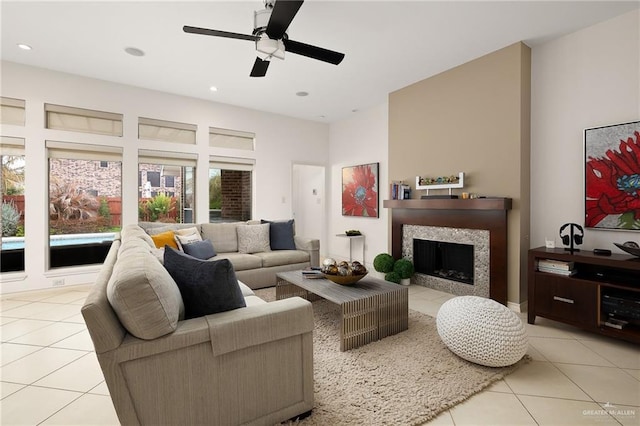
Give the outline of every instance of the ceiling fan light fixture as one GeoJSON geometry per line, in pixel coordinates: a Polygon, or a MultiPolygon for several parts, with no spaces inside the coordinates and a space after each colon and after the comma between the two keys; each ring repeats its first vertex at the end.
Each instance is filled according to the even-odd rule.
{"type": "Polygon", "coordinates": [[[282,40],[276,40],[270,39],[266,34],[262,34],[260,39],[256,41],[256,45],[257,55],[260,59],[265,60],[269,60],[272,58],[284,59],[285,49],[284,44],[282,40]]]}

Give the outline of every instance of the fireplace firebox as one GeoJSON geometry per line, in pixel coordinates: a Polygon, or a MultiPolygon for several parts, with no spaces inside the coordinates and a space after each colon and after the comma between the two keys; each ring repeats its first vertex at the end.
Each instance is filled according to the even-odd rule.
{"type": "Polygon", "coordinates": [[[466,284],[474,285],[474,249],[473,245],[455,243],[420,239],[413,239],[413,260],[416,271],[417,272],[466,284]]]}

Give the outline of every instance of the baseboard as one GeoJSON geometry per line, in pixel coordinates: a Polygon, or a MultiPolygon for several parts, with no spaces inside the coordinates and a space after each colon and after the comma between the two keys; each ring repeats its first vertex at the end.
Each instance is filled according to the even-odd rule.
{"type": "Polygon", "coordinates": [[[507,307],[512,310],[519,313],[526,312],[527,312],[527,307],[528,303],[529,302],[525,301],[520,303],[512,302],[507,302],[507,307]]]}

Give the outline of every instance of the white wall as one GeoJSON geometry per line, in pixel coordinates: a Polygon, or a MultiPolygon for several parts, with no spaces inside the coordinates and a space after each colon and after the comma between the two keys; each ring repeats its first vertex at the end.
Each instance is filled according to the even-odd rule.
{"type": "MultiPolygon", "coordinates": [[[[3,125],[0,131],[1,136],[25,137],[26,143],[26,209],[25,226],[26,233],[25,274],[4,273],[0,276],[1,292],[51,287],[54,278],[64,276],[66,285],[88,283],[94,281],[97,266],[47,271],[45,267],[47,226],[47,166],[44,140],[51,140],[114,145],[123,147],[123,224],[137,223],[137,186],[126,182],[137,182],[137,152],[139,148],[172,150],[198,153],[196,200],[208,200],[208,185],[200,183],[207,182],[209,155],[235,156],[254,158],[256,162],[254,172],[253,215],[255,219],[283,219],[291,217],[291,173],[293,163],[326,164],[328,160],[329,128],[327,124],[303,120],[113,83],[6,62],[2,62],[1,96],[26,100],[26,127],[3,125]],[[124,136],[119,138],[44,129],[44,103],[50,103],[120,113],[124,115],[124,136]],[[193,146],[137,140],[137,119],[143,117],[198,124],[197,144],[193,146]],[[208,130],[210,126],[253,132],[257,135],[255,152],[228,149],[213,149],[208,147],[208,130]]],[[[196,204],[196,222],[208,221],[208,202],[201,202],[196,204]]]]}
{"type": "MultiPolygon", "coordinates": [[[[532,48],[531,170],[531,247],[544,246],[545,237],[555,238],[556,246],[560,246],[559,227],[566,222],[584,223],[583,152],[583,130],[587,128],[632,121],[640,119],[640,11],[637,10],[532,48]]],[[[640,235],[636,232],[588,230],[585,234],[583,249],[604,248],[620,252],[611,242],[640,241],[640,235]]]]}
{"type": "MultiPolygon", "coordinates": [[[[365,266],[372,271],[373,258],[380,252],[389,252],[388,211],[382,207],[383,200],[388,199],[388,102],[358,112],[351,118],[332,124],[330,128],[330,185],[327,189],[328,197],[327,255],[338,260],[345,260],[349,258],[349,239],[334,236],[351,229],[359,229],[365,236],[365,266]],[[342,216],[341,205],[342,167],[379,162],[379,218],[371,218],[342,216]]],[[[353,241],[353,260],[359,260],[362,255],[360,242],[353,241]]]]}

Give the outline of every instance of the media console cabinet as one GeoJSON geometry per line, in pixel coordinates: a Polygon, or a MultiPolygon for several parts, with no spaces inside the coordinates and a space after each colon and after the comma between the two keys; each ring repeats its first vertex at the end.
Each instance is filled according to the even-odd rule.
{"type": "Polygon", "coordinates": [[[615,254],[608,256],[595,255],[590,251],[576,251],[572,253],[560,248],[548,249],[543,247],[528,250],[528,324],[534,324],[537,316],[555,320],[587,330],[640,344],[640,266],[640,258],[629,255],[615,254]],[[553,261],[573,262],[574,275],[568,276],[538,270],[538,262],[545,259],[553,261]]]}

